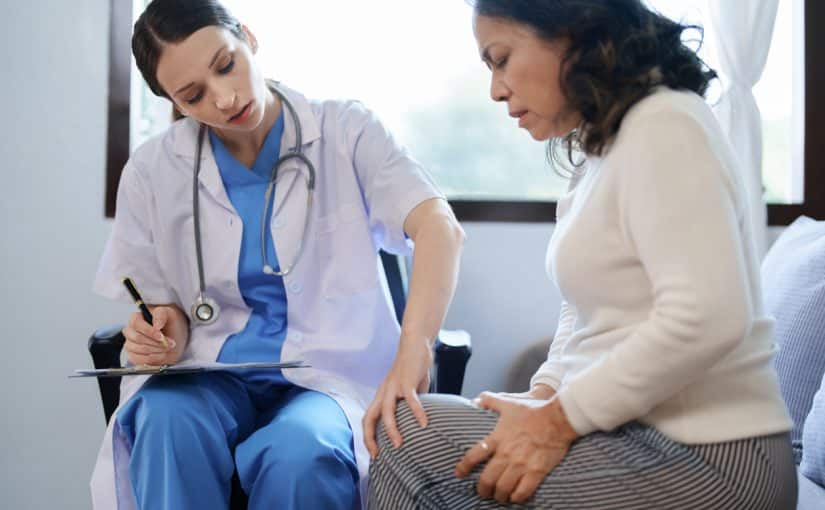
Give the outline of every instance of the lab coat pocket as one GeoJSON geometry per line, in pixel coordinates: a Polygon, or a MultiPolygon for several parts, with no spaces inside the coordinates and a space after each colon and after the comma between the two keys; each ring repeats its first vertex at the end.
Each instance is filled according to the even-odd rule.
{"type": "Polygon", "coordinates": [[[378,271],[377,252],[371,236],[362,204],[344,204],[335,212],[318,219],[316,232],[321,264],[321,289],[325,298],[343,297],[375,288],[378,283],[378,271]]]}

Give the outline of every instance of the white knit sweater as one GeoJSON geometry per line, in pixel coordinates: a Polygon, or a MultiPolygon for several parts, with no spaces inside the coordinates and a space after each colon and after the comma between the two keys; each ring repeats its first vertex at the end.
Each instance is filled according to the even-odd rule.
{"type": "Polygon", "coordinates": [[[557,224],[548,248],[547,267],[564,300],[559,326],[548,357],[531,382],[553,386],[574,429],[581,434],[612,429],[634,419],[650,425],[677,441],[690,444],[719,442],[786,431],[791,426],[773,368],[772,320],[764,315],[756,255],[746,209],[745,190],[726,137],[703,99],[696,94],[661,88],[631,108],[606,155],[588,162],[587,172],[558,203],[557,224]]]}

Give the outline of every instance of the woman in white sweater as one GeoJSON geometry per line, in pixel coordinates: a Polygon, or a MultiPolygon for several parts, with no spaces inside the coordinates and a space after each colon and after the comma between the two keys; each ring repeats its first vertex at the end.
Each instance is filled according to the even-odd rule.
{"type": "Polygon", "coordinates": [[[715,75],[681,39],[685,27],[650,10],[639,0],[475,0],[474,30],[482,60],[491,70],[491,99],[506,103],[511,116],[538,141],[548,141],[557,165],[563,157],[573,176],[569,192],[558,201],[557,224],[547,251],[547,270],[563,298],[560,322],[548,357],[523,395],[483,393],[475,402],[440,396],[422,396],[428,422],[424,429],[405,405],[400,405],[396,424],[379,433],[378,445],[367,443],[373,456],[371,508],[491,508],[518,502],[529,508],[790,509],[795,507],[796,483],[788,434],[790,424],[772,367],[772,322],[763,312],[758,267],[740,170],[723,133],[702,97],[715,75]]]}

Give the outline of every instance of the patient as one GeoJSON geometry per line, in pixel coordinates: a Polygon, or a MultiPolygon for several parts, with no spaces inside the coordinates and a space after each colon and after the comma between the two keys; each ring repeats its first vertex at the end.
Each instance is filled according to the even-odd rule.
{"type": "Polygon", "coordinates": [[[474,31],[482,60],[492,71],[490,93],[536,141],[548,141],[553,166],[566,168],[571,177],[570,191],[558,201],[557,222],[547,253],[547,271],[563,296],[559,325],[547,359],[524,394],[485,393],[475,402],[444,396],[422,396],[429,424],[422,429],[405,403],[399,406],[397,424],[404,441],[399,449],[389,444],[399,439],[380,430],[372,468],[371,509],[440,508],[492,508],[518,502],[529,508],[786,509],[795,507],[796,481],[789,439],[790,422],[772,368],[772,322],[763,312],[757,260],[740,171],[727,140],[702,97],[715,75],[681,39],[686,27],[655,13],[638,0],[478,0],[474,2],[474,31]]]}

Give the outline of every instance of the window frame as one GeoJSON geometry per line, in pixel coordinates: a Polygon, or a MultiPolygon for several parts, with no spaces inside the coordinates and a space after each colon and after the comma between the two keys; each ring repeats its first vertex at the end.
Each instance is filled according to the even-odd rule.
{"type": "MultiPolygon", "coordinates": [[[[805,84],[804,196],[802,204],[767,204],[768,225],[773,226],[787,226],[802,214],[820,220],[825,220],[825,143],[807,143],[818,135],[825,134],[825,96],[815,93],[818,84],[825,84],[825,67],[817,64],[825,59],[825,31],[815,29],[818,22],[825,22],[825,3],[815,0],[805,0],[804,40],[805,62],[805,84]]],[[[109,76],[107,151],[105,202],[105,217],[114,218],[117,188],[122,170],[129,157],[130,123],[131,36],[132,30],[133,0],[110,0],[109,76]]],[[[518,223],[555,222],[556,201],[517,201],[449,200],[460,222],[514,222],[518,223]]]]}

